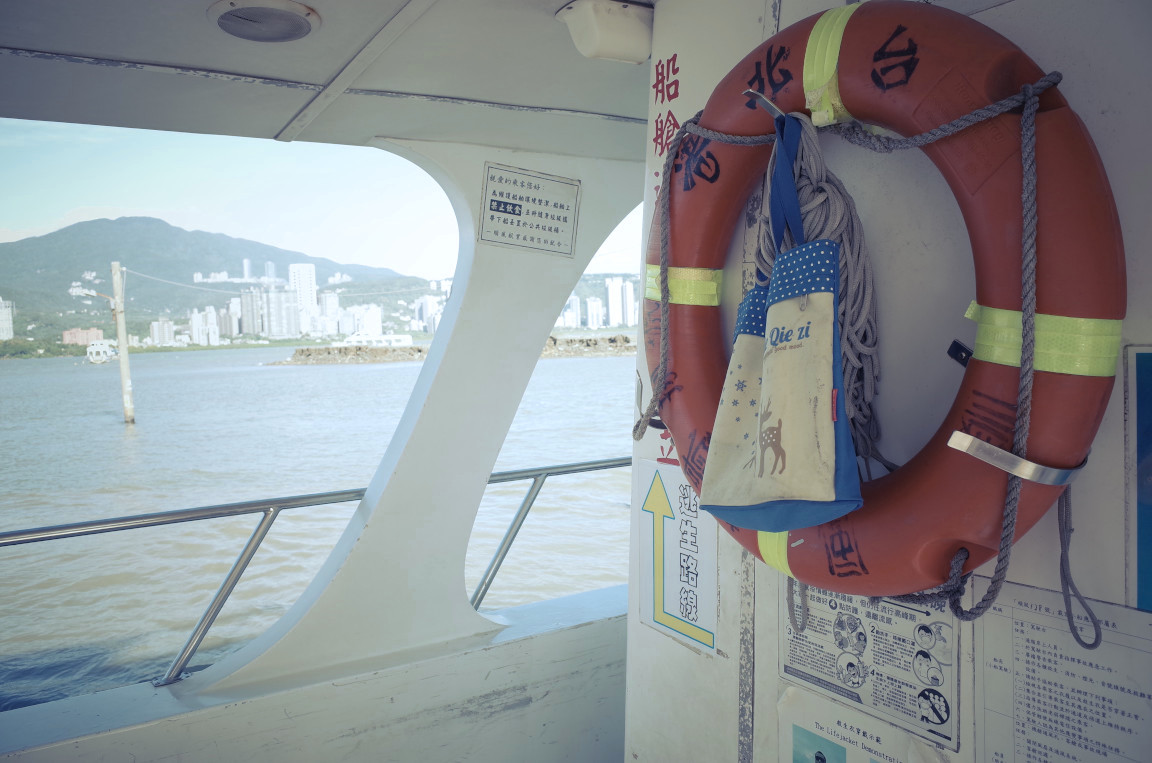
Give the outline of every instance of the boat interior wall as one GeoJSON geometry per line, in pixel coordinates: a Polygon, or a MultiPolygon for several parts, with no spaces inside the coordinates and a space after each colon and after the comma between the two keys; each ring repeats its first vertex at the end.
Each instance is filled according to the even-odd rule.
{"type": "MultiPolygon", "coordinates": [[[[717,589],[700,602],[715,618],[714,648],[696,643],[651,620],[653,514],[642,508],[660,459],[680,458],[654,430],[635,446],[628,646],[627,756],[638,759],[793,760],[781,741],[781,713],[796,682],[783,676],[781,644],[792,635],[784,601],[784,575],[756,562],[722,531],[714,547],[717,589]],[[727,720],[722,727],[689,711],[667,718],[674,708],[651,697],[678,697],[727,720]]],[[[952,194],[930,161],[919,150],[877,155],[827,135],[820,138],[827,165],[848,186],[862,221],[875,278],[879,318],[881,380],[876,402],[884,454],[899,464],[915,454],[934,433],[954,397],[964,370],[945,354],[953,338],[971,345],[976,328],[961,316],[975,293],[968,234],[952,194]]],[[[1152,24],[1152,5],[1124,0],[1096,3],[1031,0],[946,0],[935,3],[967,14],[1013,41],[1045,70],[1064,74],[1060,90],[1092,134],[1111,185],[1127,249],[1128,305],[1121,344],[1152,345],[1152,303],[1144,296],[1152,276],[1152,263],[1144,251],[1152,237],[1152,220],[1145,212],[1152,190],[1138,157],[1146,155],[1143,133],[1152,111],[1137,91],[1152,75],[1145,37],[1152,24]]],[[[776,32],[818,12],[844,5],[826,0],[740,0],[713,6],[685,0],[659,0],[655,7],[651,81],[660,84],[660,67],[676,60],[678,99],[664,103],[650,96],[644,230],[649,230],[662,163],[660,131],[672,116],[679,124],[697,112],[736,62],[776,32]]],[[[1073,487],[1071,567],[1081,593],[1098,601],[1135,606],[1135,507],[1126,503],[1135,465],[1126,459],[1129,402],[1126,398],[1123,366],[1087,464],[1073,487]]],[[[988,761],[975,742],[985,716],[976,699],[979,627],[959,622],[959,751],[950,750],[891,727],[895,760],[988,761]]],[[[1008,581],[1049,591],[1060,590],[1057,512],[1051,511],[1013,549],[1008,581]]],[[[749,262],[759,233],[754,206],[734,234],[724,276],[724,305],[733,309],[748,282],[749,262]]],[[[822,723],[850,704],[828,701],[822,723]]],[[[637,359],[648,400],[646,360],[637,359]]],[[[1059,700],[1039,689],[1042,702],[1059,700]]],[[[973,584],[982,595],[986,578],[973,584]]],[[[991,562],[977,573],[991,575],[991,562]]]]}
{"type": "Polygon", "coordinates": [[[647,88],[645,67],[585,58],[577,51],[564,24],[555,18],[556,4],[529,0],[404,0],[310,3],[324,20],[320,29],[302,39],[278,44],[240,40],[221,31],[205,12],[208,5],[171,0],[141,4],[123,0],[97,4],[49,0],[42,4],[7,3],[0,12],[0,115],[18,118],[363,145],[376,136],[452,141],[623,159],[634,158],[644,130],[643,94],[647,88]],[[508,117],[519,116],[523,123],[509,129],[508,117]]]}
{"type": "Polygon", "coordinates": [[[452,296],[405,411],[363,501],[330,558],[289,614],[256,641],[187,681],[217,691],[261,690],[266,681],[327,670],[338,676],[349,656],[383,655],[491,630],[498,626],[471,609],[464,584],[465,554],[479,503],[509,426],[555,319],[597,248],[633,205],[638,192],[636,164],[509,152],[464,145],[407,143],[400,149],[442,183],[461,221],[461,246],[452,296]],[[486,162],[516,166],[580,181],[580,202],[574,256],[569,257],[479,241],[472,225],[487,205],[482,194],[486,162]],[[491,363],[491,337],[501,337],[501,362],[491,363]],[[396,544],[396,537],[424,540],[396,544]]]}

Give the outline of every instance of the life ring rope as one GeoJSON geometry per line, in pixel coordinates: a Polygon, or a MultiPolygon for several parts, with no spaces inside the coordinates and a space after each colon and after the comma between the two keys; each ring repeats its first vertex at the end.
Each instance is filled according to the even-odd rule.
{"type": "MultiPolygon", "coordinates": [[[[743,57],[717,85],[703,110],[670,145],[646,259],[658,267],[659,300],[645,300],[644,329],[648,369],[655,369],[649,415],[673,437],[687,481],[700,490],[728,360],[720,307],[671,304],[667,266],[723,269],[729,238],[773,153],[769,148],[728,144],[772,141],[773,126],[746,92],[750,88],[767,97],[783,112],[818,111],[821,121],[854,118],[910,137],[895,142],[854,123],[831,127],[851,142],[885,151],[921,146],[948,183],[969,231],[979,305],[1020,314],[1020,368],[976,358],[968,363],[952,406],[926,445],[897,472],[863,483],[864,506],[839,519],[774,535],[722,523],[740,544],[761,559],[776,560],[796,580],[838,592],[882,596],[957,586],[964,574],[999,556],[991,593],[999,586],[1010,542],[1033,527],[1067,488],[1022,481],[946,445],[952,431],[962,431],[1056,469],[1073,468],[1086,459],[1114,386],[1114,373],[1095,376],[1036,369],[1038,323],[1044,314],[1089,319],[1123,320],[1126,300],[1123,236],[1105,169],[1085,126],[1045,72],[1011,41],[969,17],[932,5],[895,0],[813,15],[776,33],[743,57]],[[1038,249],[1036,288],[1021,288],[1021,275],[1034,267],[1038,249]]],[[[1072,346],[1118,347],[1115,324],[1065,324],[1072,346]]],[[[633,432],[639,439],[645,427],[643,417],[633,432]]]]}
{"type": "MultiPolygon", "coordinates": [[[[702,281],[706,278],[687,275],[692,271],[707,271],[709,279],[715,279],[717,298],[714,307],[719,307],[719,287],[722,275],[721,270],[701,268],[671,268],[668,261],[670,226],[669,183],[674,171],[675,158],[679,155],[681,141],[689,134],[724,143],[747,146],[764,146],[775,142],[775,133],[753,136],[730,135],[700,127],[698,123],[704,111],[699,111],[691,118],[685,121],[676,132],[667,149],[661,173],[661,184],[657,199],[660,228],[660,260],[656,272],[648,271],[647,279],[655,278],[656,284],[646,286],[646,298],[659,302],[660,316],[659,362],[656,369],[649,369],[652,380],[659,379],[659,384],[653,381],[652,394],[648,404],[634,425],[632,434],[635,441],[641,440],[657,414],[664,395],[661,391],[667,374],[670,344],[667,329],[671,304],[702,304],[694,302],[674,302],[672,298],[673,270],[677,279],[702,281]],[[657,296],[647,296],[650,292],[657,296]]],[[[681,297],[680,288],[676,296],[681,297]]]]}
{"type": "MultiPolygon", "coordinates": [[[[920,148],[1022,106],[1021,135],[1023,166],[1023,255],[1022,312],[990,308],[973,303],[965,315],[978,322],[975,359],[1022,367],[1012,454],[1023,460],[1027,446],[1034,370],[1106,376],[1113,375],[1118,354],[1121,321],[1079,318],[1035,313],[1036,213],[1035,118],[1041,93],[1061,82],[1062,74],[1053,72],[1017,93],[920,134],[904,138],[877,135],[858,122],[846,124],[841,120],[852,118],[839,104],[839,97],[826,86],[811,87],[805,65],[805,86],[809,108],[821,105],[835,123],[825,126],[853,144],[883,153],[910,148],[920,148]]],[[[660,364],[653,374],[653,394],[648,406],[633,430],[634,438],[640,440],[662,402],[657,383],[667,375],[668,341],[668,308],[670,304],[718,306],[722,271],[716,269],[673,267],[668,264],[670,228],[668,191],[680,142],[689,133],[721,142],[742,145],[762,145],[773,142],[776,135],[746,136],[732,135],[699,127],[699,113],[682,125],[669,147],[660,183],[660,264],[646,267],[646,298],[660,303],[660,364]]],[[[963,547],[953,556],[947,581],[935,590],[891,597],[926,606],[946,601],[956,617],[965,621],[977,619],[993,605],[1007,576],[1015,532],[1021,477],[1009,475],[997,563],[987,592],[970,610],[960,604],[970,575],[961,572],[970,552],[963,547]]],[[[787,561],[787,533],[759,533],[758,544],[763,560],[791,576],[787,561]]],[[[1097,620],[1062,565],[1061,582],[1065,596],[1074,590],[1092,622],[1097,620]]],[[[842,36],[852,5],[834,21],[842,36]]],[[[1062,523],[1061,548],[1067,548],[1071,529],[1062,523]]],[[[801,624],[807,615],[802,606],[801,624]]],[[[829,81],[835,81],[834,67],[829,81]]],[[[829,35],[837,35],[834,25],[829,35]]]]}

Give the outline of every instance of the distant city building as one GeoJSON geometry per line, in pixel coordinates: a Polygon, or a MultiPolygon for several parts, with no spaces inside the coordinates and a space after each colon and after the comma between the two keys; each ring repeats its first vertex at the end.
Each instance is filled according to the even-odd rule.
{"type": "Polygon", "coordinates": [[[605,278],[608,304],[607,313],[607,326],[634,326],[638,324],[637,305],[634,286],[632,282],[620,277],[605,278]]]}
{"type": "Polygon", "coordinates": [[[273,282],[276,280],[276,268],[275,263],[266,260],[264,269],[265,273],[265,278],[273,282]]]}
{"type": "Polygon", "coordinates": [[[205,325],[202,314],[196,309],[193,309],[189,316],[189,327],[190,343],[196,345],[207,345],[205,325]]]}
{"type": "Polygon", "coordinates": [[[317,296],[316,269],[314,264],[289,264],[289,288],[295,292],[299,314],[299,327],[302,333],[312,333],[316,331],[315,320],[319,315],[317,296]]]}
{"type": "Polygon", "coordinates": [[[189,324],[190,344],[204,346],[218,346],[220,342],[220,335],[215,308],[210,306],[202,313],[195,309],[191,311],[189,324]]]}
{"type": "Polygon", "coordinates": [[[416,324],[415,330],[419,330],[428,333],[435,333],[440,321],[443,303],[441,298],[429,295],[418,298],[412,305],[414,316],[413,323],[416,324]]]}
{"type": "Polygon", "coordinates": [[[77,345],[86,346],[94,342],[104,340],[103,329],[95,328],[83,329],[77,328],[63,331],[62,343],[66,345],[77,345]]]}
{"type": "Polygon", "coordinates": [[[290,264],[289,269],[289,287],[297,293],[298,307],[303,310],[317,305],[317,294],[316,271],[314,264],[290,264]]]}
{"type": "Polygon", "coordinates": [[[623,279],[618,277],[612,277],[605,280],[605,284],[607,291],[607,325],[612,326],[623,325],[623,279]]]}
{"type": "Polygon", "coordinates": [[[242,293],[239,299],[241,303],[240,322],[241,333],[253,336],[260,336],[265,333],[264,322],[264,292],[258,288],[252,288],[242,293]]]}
{"type": "Polygon", "coordinates": [[[174,325],[170,319],[164,317],[150,323],[149,337],[153,346],[171,346],[175,344],[175,329],[174,325]]]}
{"type": "Polygon", "coordinates": [[[382,308],[378,305],[358,305],[348,308],[347,312],[353,316],[354,320],[353,331],[345,331],[345,322],[341,320],[341,333],[350,334],[355,333],[370,336],[383,336],[383,319],[382,308]]]}
{"type": "Polygon", "coordinates": [[[638,309],[638,305],[635,293],[635,285],[630,281],[625,281],[623,286],[624,316],[625,321],[624,325],[631,327],[638,325],[639,320],[638,309]]]}
{"type": "Polygon", "coordinates": [[[322,336],[331,336],[341,333],[340,326],[340,319],[342,311],[339,302],[339,296],[336,292],[326,291],[318,294],[319,317],[317,317],[313,328],[314,332],[322,336]]]}
{"type": "Polygon", "coordinates": [[[218,323],[220,331],[220,336],[229,338],[239,336],[240,332],[241,301],[239,297],[232,297],[229,301],[228,306],[219,308],[218,313],[218,323]]]}
{"type": "Polygon", "coordinates": [[[604,304],[602,300],[596,297],[590,297],[586,299],[586,327],[593,330],[605,327],[605,315],[604,304]]]}
{"type": "Polygon", "coordinates": [[[13,322],[15,309],[13,302],[4,300],[0,297],[0,341],[6,341],[14,338],[13,322]]]}
{"type": "Polygon", "coordinates": [[[252,273],[251,260],[248,258],[244,258],[242,261],[242,266],[243,278],[246,282],[252,280],[252,273]]]}
{"type": "Polygon", "coordinates": [[[568,299],[556,322],[555,326],[563,328],[579,328],[581,324],[580,300],[578,296],[572,295],[568,299]]]}
{"type": "Polygon", "coordinates": [[[219,328],[219,336],[223,339],[238,336],[239,316],[233,317],[228,308],[221,307],[216,310],[217,316],[217,324],[219,328]]]}
{"type": "Polygon", "coordinates": [[[295,290],[275,288],[267,292],[265,320],[266,329],[265,334],[271,339],[294,338],[300,335],[299,309],[295,290]]]}

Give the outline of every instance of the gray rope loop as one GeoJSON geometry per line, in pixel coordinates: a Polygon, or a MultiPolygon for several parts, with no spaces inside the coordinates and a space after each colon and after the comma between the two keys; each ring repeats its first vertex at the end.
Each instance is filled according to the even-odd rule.
{"type": "Polygon", "coordinates": [[[660,309],[659,358],[656,370],[650,372],[652,387],[651,397],[645,409],[634,425],[632,433],[634,441],[641,440],[667,396],[662,390],[667,387],[668,360],[670,348],[667,328],[670,314],[670,294],[668,282],[668,256],[670,236],[670,180],[680,144],[687,133],[724,143],[749,146],[766,145],[775,142],[775,134],[752,136],[739,136],[729,135],[700,127],[698,123],[703,112],[699,111],[680,126],[667,149],[662,169],[660,189],[657,200],[660,219],[660,258],[659,267],[660,309]]]}
{"type": "Polygon", "coordinates": [[[806,628],[809,614],[807,594],[809,585],[790,576],[787,579],[786,592],[789,621],[793,630],[797,634],[803,633],[806,628]],[[800,600],[800,616],[797,620],[795,598],[798,589],[800,600]]]}
{"type": "Polygon", "coordinates": [[[1058,521],[1061,547],[1060,566],[1061,589],[1068,626],[1071,633],[1079,645],[1088,650],[1093,650],[1099,647],[1102,642],[1102,630],[1100,621],[1079,591],[1072,578],[1069,557],[1070,541],[1073,530],[1071,526],[1071,511],[1070,488],[1067,488],[1061,496],[1058,505],[1058,521]],[[1075,623],[1071,601],[1073,594],[1086,613],[1094,633],[1092,643],[1086,642],[1082,637],[1075,623]]]}
{"type": "Polygon", "coordinates": [[[1062,73],[1053,72],[1044,76],[1035,83],[1023,87],[1021,91],[994,103],[974,110],[951,121],[923,133],[905,138],[895,138],[873,134],[858,122],[834,125],[824,128],[835,132],[850,143],[881,153],[889,153],[910,148],[919,148],[955,134],[969,127],[1021,107],[1044,92],[1062,82],[1062,73]]]}

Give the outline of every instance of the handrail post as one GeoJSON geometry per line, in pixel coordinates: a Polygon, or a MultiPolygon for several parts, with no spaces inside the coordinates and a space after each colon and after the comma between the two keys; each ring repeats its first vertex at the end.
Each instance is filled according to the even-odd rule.
{"type": "Polygon", "coordinates": [[[474,609],[478,610],[525,519],[549,474],[545,471],[535,477],[518,510],[480,581],[470,600],[474,609]]]}
{"type": "Polygon", "coordinates": [[[280,507],[274,507],[264,511],[264,516],[253,533],[184,646],[176,657],[164,677],[152,680],[153,685],[157,687],[168,685],[187,677],[183,671],[217,618],[230,595],[280,512],[280,507]]]}

